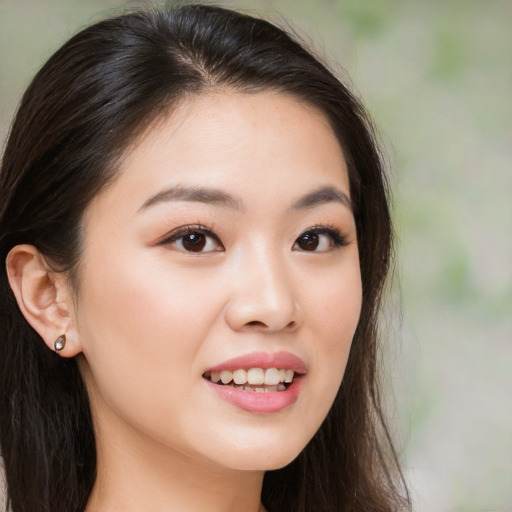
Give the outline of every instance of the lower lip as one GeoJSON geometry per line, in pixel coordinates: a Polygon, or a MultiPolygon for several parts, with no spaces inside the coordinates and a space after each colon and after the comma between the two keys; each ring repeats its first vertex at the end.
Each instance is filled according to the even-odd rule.
{"type": "Polygon", "coordinates": [[[301,383],[303,377],[296,377],[292,383],[283,391],[267,392],[254,392],[241,390],[228,386],[216,384],[206,379],[204,380],[214,392],[224,400],[241,409],[253,413],[274,413],[279,412],[293,405],[297,400],[301,383]]]}

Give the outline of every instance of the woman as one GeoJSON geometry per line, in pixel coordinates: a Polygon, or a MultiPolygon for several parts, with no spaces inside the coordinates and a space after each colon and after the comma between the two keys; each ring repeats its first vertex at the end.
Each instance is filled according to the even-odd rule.
{"type": "Polygon", "coordinates": [[[380,160],[363,108],[329,71],[289,36],[267,22],[219,8],[189,5],[175,10],[138,12],[101,22],[76,35],[50,58],[25,93],[6,147],[1,170],[0,251],[6,265],[1,274],[1,307],[0,430],[10,506],[13,512],[148,510],[389,511],[408,507],[396,486],[400,471],[383,420],[376,381],[376,318],[389,261],[391,229],[380,160]]]}

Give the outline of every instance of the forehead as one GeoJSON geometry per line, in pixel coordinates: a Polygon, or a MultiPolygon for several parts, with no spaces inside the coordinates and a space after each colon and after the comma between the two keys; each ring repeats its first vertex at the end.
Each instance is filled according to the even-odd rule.
{"type": "Polygon", "coordinates": [[[349,194],[347,168],[341,147],[325,115],[313,106],[294,97],[276,92],[245,93],[221,91],[214,93],[194,96],[184,101],[169,115],[158,120],[127,152],[121,165],[118,177],[108,193],[115,189],[118,200],[132,198],[142,204],[145,196],[157,193],[159,188],[167,186],[203,186],[228,188],[238,195],[253,195],[257,192],[271,197],[274,189],[280,196],[286,190],[294,196],[294,189],[312,188],[324,185],[336,185],[349,194]]]}

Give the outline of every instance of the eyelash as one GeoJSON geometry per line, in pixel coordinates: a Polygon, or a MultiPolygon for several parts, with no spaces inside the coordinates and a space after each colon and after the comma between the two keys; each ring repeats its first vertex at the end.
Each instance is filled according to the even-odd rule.
{"type": "MultiPolygon", "coordinates": [[[[174,231],[160,242],[160,245],[165,245],[174,244],[181,239],[188,235],[202,235],[206,238],[213,239],[221,248],[211,251],[203,251],[202,249],[209,243],[204,240],[204,244],[196,246],[201,250],[195,251],[182,247],[183,252],[199,254],[205,252],[221,252],[224,248],[223,244],[213,231],[213,229],[197,223],[197,225],[189,225],[178,229],[174,231]]],[[[314,235],[318,236],[325,235],[329,236],[332,250],[349,245],[349,241],[345,235],[336,227],[328,225],[316,225],[305,230],[298,236],[293,245],[294,249],[301,239],[309,235],[314,235]]],[[[329,249],[321,251],[301,249],[304,252],[327,252],[329,249]]]]}

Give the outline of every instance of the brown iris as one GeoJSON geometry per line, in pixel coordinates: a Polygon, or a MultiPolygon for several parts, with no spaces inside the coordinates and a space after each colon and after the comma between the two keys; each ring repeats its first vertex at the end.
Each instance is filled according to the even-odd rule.
{"type": "Polygon", "coordinates": [[[199,252],[203,250],[206,244],[206,236],[201,233],[190,233],[183,236],[182,239],[183,248],[188,251],[193,252],[199,252]]]}
{"type": "Polygon", "coordinates": [[[309,251],[314,251],[318,247],[319,243],[319,235],[316,233],[307,233],[302,236],[297,240],[297,244],[302,250],[309,251]]]}

